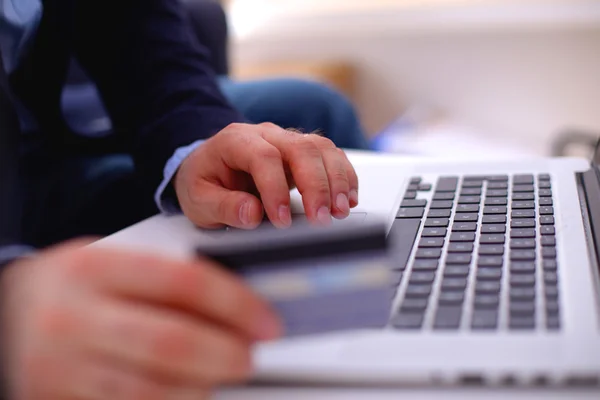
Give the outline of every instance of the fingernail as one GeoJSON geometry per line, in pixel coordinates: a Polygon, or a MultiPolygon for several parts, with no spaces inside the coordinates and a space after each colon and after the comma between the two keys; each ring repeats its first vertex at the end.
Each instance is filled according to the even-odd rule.
{"type": "Polygon", "coordinates": [[[331,215],[330,211],[328,207],[323,206],[319,209],[317,213],[317,217],[318,221],[322,223],[324,225],[330,225],[331,223],[331,215]]]}
{"type": "Polygon", "coordinates": [[[259,324],[257,327],[257,335],[260,340],[269,340],[278,338],[282,334],[281,332],[282,328],[278,321],[271,316],[266,316],[258,320],[259,324]]]}
{"type": "Polygon", "coordinates": [[[356,189],[352,189],[349,193],[349,197],[350,203],[352,206],[356,206],[358,203],[358,192],[356,189]]]}
{"type": "Polygon", "coordinates": [[[250,202],[245,202],[241,207],[239,212],[239,216],[240,222],[244,225],[249,225],[250,221],[249,222],[250,206],[250,202]]]}
{"type": "Polygon", "coordinates": [[[336,200],[336,205],[339,211],[340,211],[345,214],[349,214],[350,209],[348,196],[342,193],[339,193],[336,200]]]}
{"type": "Polygon", "coordinates": [[[285,205],[281,205],[279,208],[278,213],[279,219],[282,224],[287,227],[291,226],[292,220],[291,221],[290,207],[285,205]]]}

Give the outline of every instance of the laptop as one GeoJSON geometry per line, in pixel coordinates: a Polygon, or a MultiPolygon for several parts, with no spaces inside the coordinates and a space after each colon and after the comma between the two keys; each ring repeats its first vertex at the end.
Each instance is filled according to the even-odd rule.
{"type": "MultiPolygon", "coordinates": [[[[598,264],[600,232],[600,172],[597,162],[570,158],[515,161],[418,161],[389,156],[361,156],[352,159],[360,179],[360,204],[350,217],[352,229],[360,229],[360,222],[384,221],[399,250],[392,261],[394,294],[388,324],[382,329],[340,332],[287,339],[259,345],[255,352],[256,378],[257,382],[307,384],[395,385],[600,386],[600,272],[598,264]]],[[[302,214],[300,195],[293,192],[293,211],[302,214]]]]}

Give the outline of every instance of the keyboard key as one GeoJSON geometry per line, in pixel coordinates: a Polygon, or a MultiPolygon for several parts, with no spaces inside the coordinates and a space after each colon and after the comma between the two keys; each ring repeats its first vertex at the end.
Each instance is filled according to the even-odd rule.
{"type": "Polygon", "coordinates": [[[549,285],[554,285],[558,283],[558,276],[556,272],[545,272],[544,275],[544,282],[549,285]]]}
{"type": "Polygon", "coordinates": [[[512,206],[513,209],[535,209],[535,202],[533,201],[513,201],[512,206]]]}
{"type": "Polygon", "coordinates": [[[555,247],[543,247],[542,250],[542,257],[545,259],[555,259],[557,256],[557,252],[555,247]]]}
{"type": "Polygon", "coordinates": [[[418,186],[420,185],[416,184],[411,184],[407,187],[407,191],[416,191],[418,190],[418,186]]]}
{"type": "Polygon", "coordinates": [[[551,180],[551,176],[548,174],[539,174],[538,177],[539,180],[542,181],[549,181],[551,180]]]}
{"type": "Polygon", "coordinates": [[[509,176],[507,175],[489,175],[491,176],[487,176],[486,179],[491,182],[508,182],[509,178],[509,176]]]}
{"type": "Polygon", "coordinates": [[[440,249],[428,249],[424,248],[422,249],[418,249],[415,257],[418,259],[437,259],[441,258],[442,250],[440,249]]]}
{"type": "Polygon", "coordinates": [[[548,330],[559,330],[561,325],[560,324],[560,318],[557,316],[549,316],[547,317],[546,326],[548,330]]]}
{"type": "Polygon", "coordinates": [[[400,329],[409,329],[411,330],[420,329],[422,325],[425,316],[421,313],[410,312],[412,313],[401,313],[393,319],[392,324],[395,328],[400,329]]]}
{"type": "Polygon", "coordinates": [[[498,311],[491,309],[476,309],[473,313],[472,317],[471,326],[472,330],[492,330],[497,328],[498,320],[498,311]]]}
{"type": "Polygon", "coordinates": [[[475,233],[461,232],[455,232],[451,234],[450,239],[451,242],[474,242],[475,240],[475,233]]]}
{"type": "Polygon", "coordinates": [[[489,224],[485,225],[482,225],[481,229],[481,233],[486,234],[493,234],[497,233],[502,234],[506,232],[506,227],[505,225],[493,224],[489,224]]]}
{"type": "Polygon", "coordinates": [[[447,218],[428,218],[425,222],[424,226],[428,228],[443,227],[448,227],[449,225],[449,219],[447,218]]]}
{"type": "Polygon", "coordinates": [[[541,197],[552,197],[552,190],[550,189],[540,189],[538,192],[538,196],[541,197]]]}
{"type": "Polygon", "coordinates": [[[482,192],[480,188],[463,188],[461,191],[461,196],[480,196],[482,192]]]}
{"type": "Polygon", "coordinates": [[[439,307],[436,313],[434,324],[434,329],[447,330],[454,330],[459,328],[462,315],[462,307],[448,306],[439,307]]]}
{"type": "Polygon", "coordinates": [[[485,207],[484,208],[484,215],[495,215],[499,214],[502,215],[507,214],[507,207],[505,206],[487,206],[485,207]]]}
{"type": "Polygon", "coordinates": [[[553,272],[553,271],[557,271],[558,266],[557,264],[557,260],[555,259],[544,259],[542,262],[542,264],[544,271],[553,272]]]}
{"type": "Polygon", "coordinates": [[[400,208],[398,212],[396,217],[400,219],[420,219],[423,217],[424,213],[424,208],[400,208]]]}
{"type": "Polygon", "coordinates": [[[513,219],[514,218],[535,218],[535,210],[513,210],[511,215],[513,219]]]}
{"type": "Polygon", "coordinates": [[[456,264],[460,265],[469,264],[471,263],[472,258],[470,254],[449,254],[446,259],[446,264],[456,264]]]}
{"type": "Polygon", "coordinates": [[[414,272],[414,270],[411,274],[409,282],[410,285],[417,284],[432,284],[435,279],[435,273],[433,272],[414,272]]]}
{"type": "Polygon", "coordinates": [[[535,275],[533,274],[511,274],[510,279],[510,285],[513,287],[531,287],[535,286],[535,275]]]}
{"type": "Polygon", "coordinates": [[[533,330],[535,327],[535,321],[534,317],[520,317],[514,316],[516,317],[511,317],[509,320],[509,325],[510,329],[515,330],[533,330]]]}
{"type": "Polygon", "coordinates": [[[518,174],[520,175],[515,175],[513,178],[513,184],[533,184],[534,182],[534,176],[530,174],[518,174]]]}
{"type": "Polygon", "coordinates": [[[540,233],[543,235],[555,235],[556,231],[554,226],[542,226],[540,230],[540,233]]]}
{"type": "Polygon", "coordinates": [[[447,234],[447,229],[445,228],[424,228],[421,235],[423,237],[445,237],[447,234]]]}
{"type": "Polygon", "coordinates": [[[468,204],[462,204],[457,206],[456,211],[458,213],[478,213],[480,209],[480,205],[468,204]]]}
{"type": "Polygon", "coordinates": [[[430,208],[433,209],[452,209],[453,207],[453,201],[432,201],[430,208]]]}
{"type": "Polygon", "coordinates": [[[540,215],[553,215],[554,213],[554,209],[553,207],[543,206],[539,208],[539,211],[540,215]]]}
{"type": "Polygon", "coordinates": [[[453,192],[436,192],[433,197],[433,200],[439,201],[450,200],[454,200],[455,198],[455,193],[453,192]]]}
{"type": "Polygon", "coordinates": [[[535,313],[535,302],[511,302],[509,307],[509,311],[511,316],[533,316],[535,313]]]}
{"type": "Polygon", "coordinates": [[[502,267],[503,263],[503,257],[499,256],[480,256],[477,261],[477,265],[480,267],[502,267]]]}
{"type": "MultiPolygon", "coordinates": [[[[535,262],[528,262],[520,261],[518,262],[512,262],[510,266],[510,270],[511,274],[531,274],[535,273],[536,269],[536,267],[535,262]]],[[[534,256],[535,259],[535,253],[533,256],[534,256]]]]}
{"type": "Polygon", "coordinates": [[[420,240],[419,245],[420,248],[441,248],[443,247],[445,242],[444,238],[433,238],[425,237],[420,240]]]}
{"type": "Polygon", "coordinates": [[[534,228],[536,227],[536,223],[535,219],[516,219],[511,221],[511,228],[534,228]]]}
{"type": "Polygon", "coordinates": [[[474,305],[476,309],[495,309],[499,307],[500,299],[498,295],[477,295],[474,301],[474,305]]]}
{"type": "Polygon", "coordinates": [[[535,288],[511,288],[510,293],[510,297],[511,301],[534,301],[536,294],[535,288]]]}
{"type": "Polygon", "coordinates": [[[494,197],[490,198],[486,198],[485,203],[486,206],[505,206],[509,203],[508,202],[507,198],[497,197],[494,197]]]}
{"type": "Polygon", "coordinates": [[[462,243],[458,242],[456,243],[450,243],[448,250],[449,253],[472,253],[474,249],[474,244],[472,243],[462,243]]]}
{"type": "Polygon", "coordinates": [[[540,189],[551,189],[552,186],[550,182],[539,182],[538,187],[540,189]]]}
{"type": "Polygon", "coordinates": [[[422,178],[420,177],[412,177],[410,180],[410,184],[417,184],[417,185],[421,183],[422,182],[422,178]]]}
{"type": "Polygon", "coordinates": [[[444,277],[456,277],[465,278],[469,275],[470,271],[470,269],[469,265],[447,265],[444,271],[444,277]]]}
{"type": "Polygon", "coordinates": [[[438,301],[440,305],[452,305],[457,306],[463,304],[464,300],[464,293],[458,292],[442,292],[439,296],[438,301]]]}
{"type": "Polygon", "coordinates": [[[554,225],[555,223],[555,221],[554,216],[550,216],[546,215],[544,216],[540,216],[540,224],[543,225],[554,225]]]}
{"type": "Polygon", "coordinates": [[[472,181],[464,181],[462,185],[462,188],[481,188],[483,185],[483,181],[481,180],[476,180],[472,181]]]}
{"type": "Polygon", "coordinates": [[[485,215],[482,220],[483,224],[504,224],[508,221],[506,215],[485,215]]]}
{"type": "Polygon", "coordinates": [[[542,197],[544,198],[540,198],[539,201],[538,200],[540,206],[553,206],[553,202],[552,198],[546,197],[542,197]]]}
{"type": "Polygon", "coordinates": [[[501,283],[496,281],[479,281],[476,283],[475,290],[476,294],[499,294],[501,291],[501,283]]]}
{"type": "Polygon", "coordinates": [[[449,218],[451,215],[451,210],[447,209],[440,209],[436,210],[430,210],[428,214],[428,218],[449,218]]]}
{"type": "Polygon", "coordinates": [[[454,221],[457,222],[474,222],[478,221],[479,217],[479,215],[475,213],[460,213],[455,216],[454,221]]]}
{"type": "Polygon", "coordinates": [[[547,301],[546,304],[546,313],[552,315],[558,314],[560,310],[559,311],[559,306],[558,301],[547,301]]]}
{"type": "Polygon", "coordinates": [[[442,291],[463,291],[466,289],[467,285],[467,279],[463,278],[447,278],[445,277],[442,282],[442,291]]]}
{"type": "Polygon", "coordinates": [[[511,262],[512,261],[535,261],[536,257],[536,253],[535,250],[511,250],[510,255],[511,262]]]}
{"type": "Polygon", "coordinates": [[[417,192],[415,191],[407,191],[404,196],[404,200],[412,200],[416,199],[417,195],[417,192]]]}
{"type": "Polygon", "coordinates": [[[437,271],[438,267],[438,260],[434,259],[418,259],[414,261],[412,268],[413,271],[422,271],[433,272],[437,271]]]}
{"type": "Polygon", "coordinates": [[[555,236],[552,236],[548,235],[550,236],[542,236],[541,241],[542,246],[547,247],[552,247],[556,246],[556,240],[555,236]]]}
{"type": "Polygon", "coordinates": [[[495,190],[491,189],[493,190],[488,190],[486,193],[486,197],[504,197],[504,198],[508,197],[508,191],[506,190],[495,190]]]}
{"type": "Polygon", "coordinates": [[[506,182],[491,182],[487,184],[488,189],[498,190],[496,189],[508,189],[508,183],[506,182]]]}
{"type": "Polygon", "coordinates": [[[535,249],[536,247],[536,243],[535,239],[515,239],[511,240],[510,245],[511,249],[535,249]]]}
{"type": "Polygon", "coordinates": [[[440,178],[439,178],[436,186],[436,190],[439,192],[455,192],[457,189],[459,177],[442,177],[440,178]]]}
{"type": "Polygon", "coordinates": [[[513,193],[513,195],[512,197],[514,201],[528,201],[536,199],[534,193],[513,193]]]}
{"type": "Polygon", "coordinates": [[[454,232],[473,232],[477,231],[477,223],[473,222],[455,222],[452,228],[453,233],[454,232]]]}
{"type": "Polygon", "coordinates": [[[428,298],[406,298],[402,303],[400,308],[401,312],[422,311],[426,310],[428,303],[428,298]]]}
{"type": "Polygon", "coordinates": [[[421,221],[417,219],[396,219],[393,223],[390,233],[397,241],[397,247],[396,254],[397,256],[394,260],[398,268],[404,269],[408,263],[421,223],[421,221]]]}
{"type": "Polygon", "coordinates": [[[502,245],[481,245],[478,251],[479,255],[498,255],[500,256],[504,254],[504,246],[502,245]]]}
{"type": "Polygon", "coordinates": [[[465,176],[464,179],[466,181],[483,181],[487,179],[487,177],[485,176],[479,176],[467,175],[469,176],[465,176]]]}
{"type": "Polygon", "coordinates": [[[425,207],[427,204],[427,200],[406,200],[402,201],[401,206],[403,208],[404,208],[425,207]]]}
{"type": "Polygon", "coordinates": [[[510,234],[511,238],[534,238],[536,237],[536,233],[535,229],[511,229],[511,230],[510,234]]]}
{"type": "Polygon", "coordinates": [[[483,244],[504,244],[505,242],[505,235],[497,234],[482,234],[480,238],[480,243],[483,244]]]}
{"type": "Polygon", "coordinates": [[[432,287],[428,285],[409,285],[406,290],[405,295],[406,298],[427,298],[431,295],[432,287]]]}
{"type": "Polygon", "coordinates": [[[431,190],[432,189],[432,185],[427,183],[420,183],[418,187],[418,191],[422,191],[426,192],[431,190]]]}
{"type": "Polygon", "coordinates": [[[559,294],[558,287],[554,285],[546,285],[544,289],[546,299],[555,300],[558,298],[559,294]]]}
{"type": "Polygon", "coordinates": [[[479,196],[461,196],[458,201],[458,204],[479,204],[481,201],[481,197],[479,196]]]}
{"type": "Polygon", "coordinates": [[[533,185],[514,185],[512,191],[513,189],[513,193],[532,193],[536,190],[535,189],[533,185]]]}
{"type": "Polygon", "coordinates": [[[477,280],[480,281],[498,281],[501,279],[502,275],[502,269],[500,268],[479,268],[477,272],[477,280]]]}

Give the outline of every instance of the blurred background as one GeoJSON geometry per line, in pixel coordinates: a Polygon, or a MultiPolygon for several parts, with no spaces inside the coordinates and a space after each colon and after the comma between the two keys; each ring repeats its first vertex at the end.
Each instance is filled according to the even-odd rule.
{"type": "Polygon", "coordinates": [[[600,1],[594,0],[222,0],[228,19],[231,75],[242,80],[278,76],[297,76],[325,82],[344,92],[356,106],[366,130],[380,149],[432,155],[511,157],[557,155],[588,155],[590,142],[600,133],[600,1]]]}

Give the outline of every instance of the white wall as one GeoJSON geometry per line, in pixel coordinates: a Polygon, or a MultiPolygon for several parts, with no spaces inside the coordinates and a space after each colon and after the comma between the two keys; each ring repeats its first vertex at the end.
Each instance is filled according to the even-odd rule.
{"type": "Polygon", "coordinates": [[[600,2],[572,1],[555,6],[517,8],[505,6],[473,8],[422,9],[417,11],[391,10],[349,15],[337,14],[305,16],[277,15],[277,21],[264,21],[264,26],[237,38],[233,47],[233,62],[264,62],[270,60],[347,60],[359,69],[357,105],[369,132],[380,129],[401,112],[405,104],[416,102],[438,107],[466,125],[488,134],[521,144],[535,153],[547,153],[551,136],[565,127],[576,127],[600,131],[600,2]]]}

